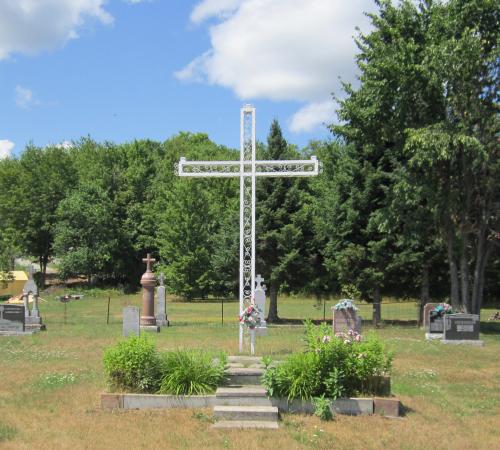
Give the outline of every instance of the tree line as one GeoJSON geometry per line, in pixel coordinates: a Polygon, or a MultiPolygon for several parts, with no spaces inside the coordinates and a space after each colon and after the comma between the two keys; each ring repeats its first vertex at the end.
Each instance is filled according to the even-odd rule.
{"type": "MultiPolygon", "coordinates": [[[[315,154],[323,164],[323,173],[316,179],[259,179],[257,183],[257,269],[267,281],[270,297],[269,321],[278,320],[278,292],[300,292],[322,297],[348,291],[375,304],[375,314],[382,295],[419,296],[424,304],[431,298],[448,298],[455,308],[478,313],[485,297],[496,301],[500,293],[499,215],[500,187],[498,98],[499,88],[498,18],[499,0],[451,0],[444,3],[428,0],[417,3],[378,1],[379,11],[371,16],[372,31],[357,36],[359,85],[344,84],[345,95],[338,102],[338,120],[331,119],[331,140],[312,142],[303,150],[284,141],[278,121],[272,123],[266,143],[258,144],[259,159],[297,159],[315,154]]],[[[56,257],[62,279],[77,275],[134,290],[143,271],[141,259],[147,251],[155,254],[171,291],[188,299],[236,295],[238,279],[239,197],[237,179],[183,179],[175,175],[175,165],[181,155],[189,159],[238,160],[238,152],[212,142],[205,134],[181,133],[163,142],[144,140],[121,144],[82,139],[69,148],[28,146],[19,157],[0,160],[0,269],[5,279],[16,255],[28,255],[38,259],[43,279],[48,262],[56,257]]]]}

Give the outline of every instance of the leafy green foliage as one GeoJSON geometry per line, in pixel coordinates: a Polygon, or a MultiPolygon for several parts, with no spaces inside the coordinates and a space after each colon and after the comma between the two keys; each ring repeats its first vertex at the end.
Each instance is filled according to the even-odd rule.
{"type": "Polygon", "coordinates": [[[381,341],[373,334],[359,342],[342,337],[331,336],[331,329],[323,325],[315,326],[310,322],[306,322],[306,352],[293,354],[281,366],[268,368],[263,378],[263,382],[267,389],[270,396],[284,396],[290,398],[308,399],[322,395],[335,399],[344,396],[351,396],[358,393],[364,393],[369,394],[373,388],[372,377],[381,376],[390,373],[393,357],[392,353],[387,351],[381,341]]]}
{"type": "Polygon", "coordinates": [[[220,353],[219,357],[214,360],[212,355],[201,350],[184,350],[180,349],[166,352],[157,352],[154,343],[150,338],[133,336],[107,349],[104,354],[104,370],[109,387],[113,390],[122,390],[136,392],[144,392],[181,395],[200,395],[214,392],[218,384],[224,380],[224,370],[227,360],[225,353],[220,353]]]}
{"type": "Polygon", "coordinates": [[[334,415],[331,409],[330,404],[330,400],[323,395],[319,397],[313,398],[313,402],[315,407],[315,415],[324,421],[329,421],[333,419],[334,415]]]}
{"type": "Polygon", "coordinates": [[[133,336],[125,340],[118,343],[114,346],[107,349],[104,354],[104,371],[109,385],[112,390],[123,390],[137,392],[156,392],[160,386],[161,378],[161,361],[157,352],[153,341],[146,337],[137,337],[133,336]]]}
{"type": "Polygon", "coordinates": [[[218,384],[223,380],[224,374],[225,358],[219,358],[218,362],[214,363],[210,354],[200,350],[176,350],[162,354],[162,369],[163,377],[159,392],[163,394],[188,395],[200,395],[214,392],[218,384]]]}

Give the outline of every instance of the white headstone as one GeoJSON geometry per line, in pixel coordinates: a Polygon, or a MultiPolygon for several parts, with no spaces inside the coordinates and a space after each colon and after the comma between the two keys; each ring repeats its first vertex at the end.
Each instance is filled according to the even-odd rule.
{"type": "Polygon", "coordinates": [[[133,306],[128,306],[123,309],[123,336],[127,337],[131,335],[135,335],[140,336],[140,314],[139,307],[133,306]]]}
{"type": "Polygon", "coordinates": [[[164,326],[168,326],[168,323],[166,307],[166,288],[164,285],[164,275],[165,274],[161,273],[160,278],[160,284],[157,289],[157,312],[155,316],[156,318],[157,325],[162,327],[164,326]]]}
{"type": "Polygon", "coordinates": [[[265,291],[266,287],[262,284],[264,280],[261,275],[257,275],[256,279],[256,283],[254,303],[257,307],[259,311],[261,322],[260,326],[256,328],[257,334],[261,335],[267,333],[267,324],[265,319],[266,305],[266,296],[265,291]]]}

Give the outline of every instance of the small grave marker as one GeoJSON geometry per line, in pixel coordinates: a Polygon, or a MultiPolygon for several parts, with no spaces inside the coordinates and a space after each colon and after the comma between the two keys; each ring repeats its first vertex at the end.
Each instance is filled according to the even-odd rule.
{"type": "Polygon", "coordinates": [[[140,336],[140,312],[138,307],[134,306],[128,306],[123,309],[123,336],[126,337],[133,335],[140,336]]]}
{"type": "Polygon", "coordinates": [[[25,311],[24,306],[18,305],[14,305],[6,304],[4,305],[0,305],[0,334],[24,334],[25,328],[25,311]]]}
{"type": "MultiPolygon", "coordinates": [[[[342,308],[338,309],[336,304],[336,306],[332,307],[333,313],[333,330],[334,334],[342,332],[347,333],[350,329],[358,333],[361,333],[361,317],[357,315],[357,309],[354,307],[342,308]]],[[[347,299],[341,299],[339,304],[343,302],[348,302],[354,305],[351,300],[347,299]]]]}
{"type": "Polygon", "coordinates": [[[162,272],[160,275],[160,284],[157,288],[157,312],[155,316],[156,318],[156,324],[161,327],[169,326],[169,322],[167,317],[166,304],[166,288],[164,284],[164,275],[162,272]]]}

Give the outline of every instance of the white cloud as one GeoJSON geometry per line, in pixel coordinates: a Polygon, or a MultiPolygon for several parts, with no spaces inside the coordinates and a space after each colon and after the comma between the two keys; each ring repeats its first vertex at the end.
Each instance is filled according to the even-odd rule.
{"type": "Polygon", "coordinates": [[[186,81],[200,81],[229,88],[242,100],[268,99],[276,101],[301,101],[307,105],[293,117],[289,124],[296,130],[311,129],[325,121],[333,122],[333,116],[325,117],[327,112],[333,112],[333,107],[329,108],[323,104],[331,98],[331,92],[340,93],[339,77],[344,80],[353,81],[356,73],[354,58],[356,47],[352,37],[357,34],[355,27],[367,28],[370,20],[362,13],[375,10],[373,0],[281,0],[204,0],[195,7],[191,15],[192,22],[198,23],[211,17],[219,17],[218,23],[210,27],[211,48],[174,74],[179,79],[186,81]]]}
{"type": "Polygon", "coordinates": [[[237,9],[244,0],[203,0],[194,8],[190,16],[191,21],[195,23],[199,23],[209,18],[214,17],[225,18],[237,9]]]}
{"type": "Polygon", "coordinates": [[[3,139],[5,140],[0,140],[0,159],[8,158],[11,154],[11,152],[15,145],[13,142],[3,139]]]}
{"type": "Polygon", "coordinates": [[[63,44],[69,40],[78,37],[78,29],[89,19],[96,20],[104,24],[110,24],[113,20],[112,16],[104,9],[105,0],[1,0],[0,5],[0,60],[4,59],[15,53],[33,54],[45,50],[51,49],[63,44]]]}
{"type": "Polygon", "coordinates": [[[17,106],[23,109],[30,109],[31,107],[40,103],[34,96],[32,90],[18,85],[15,89],[15,101],[17,106]]]}
{"type": "Polygon", "coordinates": [[[69,149],[74,147],[74,144],[71,142],[67,140],[65,140],[59,143],[54,145],[56,148],[69,149]]]}
{"type": "Polygon", "coordinates": [[[326,123],[331,123],[335,113],[335,103],[331,100],[327,100],[322,102],[313,102],[308,104],[295,113],[291,119],[289,125],[290,130],[295,133],[304,132],[312,132],[319,124],[326,123]]]}

